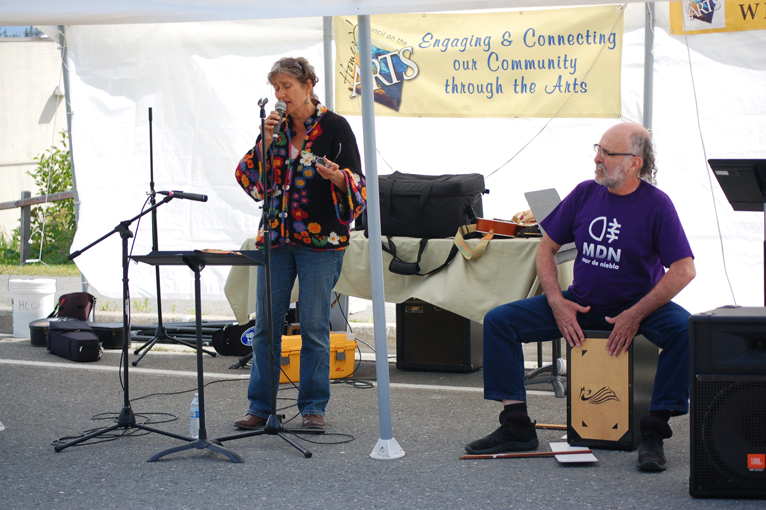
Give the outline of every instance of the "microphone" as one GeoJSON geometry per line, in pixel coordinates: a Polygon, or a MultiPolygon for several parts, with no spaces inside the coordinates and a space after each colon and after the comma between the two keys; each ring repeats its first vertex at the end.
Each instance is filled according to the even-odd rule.
{"type": "Polygon", "coordinates": [[[171,198],[176,198],[187,199],[197,201],[206,202],[208,199],[207,195],[203,195],[191,193],[186,193],[182,191],[156,191],[157,194],[165,195],[171,198]]]}
{"type": "Polygon", "coordinates": [[[286,110],[286,102],[279,100],[275,105],[275,109],[279,114],[279,119],[278,123],[275,127],[273,134],[273,136],[275,139],[278,135],[286,110]]]}

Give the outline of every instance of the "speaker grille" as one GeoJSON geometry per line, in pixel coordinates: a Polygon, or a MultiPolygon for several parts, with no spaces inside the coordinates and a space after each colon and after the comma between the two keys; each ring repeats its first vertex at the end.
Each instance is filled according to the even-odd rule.
{"type": "Polygon", "coordinates": [[[766,377],[722,378],[698,376],[694,380],[692,389],[694,405],[692,439],[693,459],[691,487],[692,491],[709,492],[713,495],[740,497],[766,497],[766,470],[751,470],[748,464],[748,455],[766,454],[766,377]]]}

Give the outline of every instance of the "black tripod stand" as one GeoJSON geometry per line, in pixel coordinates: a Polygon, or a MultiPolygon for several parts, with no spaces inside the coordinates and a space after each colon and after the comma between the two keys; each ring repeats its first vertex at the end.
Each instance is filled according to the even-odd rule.
{"type": "MultiPolygon", "coordinates": [[[[289,432],[298,432],[285,429],[276,411],[276,403],[277,389],[274,382],[276,370],[274,366],[276,362],[273,341],[273,328],[271,274],[271,231],[269,217],[269,206],[270,202],[268,194],[270,187],[266,167],[265,144],[262,144],[261,157],[261,182],[263,193],[262,223],[263,227],[265,288],[267,323],[267,331],[269,351],[270,410],[264,429],[234,435],[216,438],[216,441],[223,442],[248,437],[262,435],[277,435],[297,449],[307,458],[312,457],[312,453],[296,443],[284,433],[289,432]]],[[[266,136],[265,127],[265,106],[268,101],[265,97],[259,101],[262,139],[266,136]]],[[[320,430],[311,431],[307,430],[300,432],[311,433],[324,433],[320,430]]]]}
{"type": "MultiPolygon", "coordinates": [[[[168,334],[166,329],[163,325],[161,294],[160,266],[158,264],[155,268],[157,301],[158,319],[158,324],[153,337],[133,352],[138,357],[131,363],[135,367],[141,360],[154,346],[158,342],[169,341],[184,345],[193,349],[197,348],[194,344],[190,343],[168,334]]],[[[150,166],[150,202],[152,206],[155,206],[155,193],[153,177],[153,147],[152,124],[152,108],[148,108],[149,122],[150,166]]],[[[158,233],[156,208],[153,207],[151,215],[152,233],[152,251],[157,253],[158,249],[158,233]]],[[[217,353],[204,350],[202,351],[214,357],[217,353]]]]}
{"type": "Polygon", "coordinates": [[[118,428],[126,429],[137,428],[165,435],[186,441],[194,441],[194,439],[153,428],[136,422],[135,416],[130,404],[129,389],[128,351],[131,342],[130,337],[130,324],[127,305],[129,301],[128,268],[128,241],[133,235],[129,228],[130,224],[139,218],[169,201],[173,198],[172,194],[130,220],[123,221],[110,232],[84,248],[69,255],[70,261],[92,247],[114,234],[119,233],[122,239],[123,301],[123,320],[124,336],[122,352],[122,357],[124,376],[124,384],[123,388],[124,398],[123,405],[115,424],[92,432],[67,443],[56,445],[53,450],[59,452],[66,448],[107,433],[118,428]]]}

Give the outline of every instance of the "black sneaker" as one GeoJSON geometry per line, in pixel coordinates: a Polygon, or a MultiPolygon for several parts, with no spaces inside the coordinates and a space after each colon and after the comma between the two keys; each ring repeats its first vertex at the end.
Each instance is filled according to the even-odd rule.
{"type": "Polygon", "coordinates": [[[537,449],[539,445],[534,422],[530,423],[528,427],[522,429],[514,427],[506,421],[497,429],[486,437],[472,442],[465,446],[466,452],[470,454],[489,454],[513,451],[527,451],[537,449]]]}
{"type": "Polygon", "coordinates": [[[639,470],[651,472],[660,472],[667,469],[667,461],[664,453],[663,442],[659,435],[652,433],[642,435],[639,442],[637,466],[639,470]]]}

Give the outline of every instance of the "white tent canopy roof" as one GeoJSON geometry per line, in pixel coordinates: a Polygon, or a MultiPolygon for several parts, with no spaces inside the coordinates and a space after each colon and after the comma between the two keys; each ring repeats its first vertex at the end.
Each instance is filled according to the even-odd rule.
{"type": "Polygon", "coordinates": [[[443,0],[313,0],[309,2],[302,0],[137,0],[122,2],[105,2],[101,0],[31,0],[26,2],[10,1],[0,2],[0,20],[2,25],[13,26],[130,24],[151,23],[189,22],[281,18],[390,14],[403,13],[466,10],[509,9],[628,3],[639,0],[626,0],[619,2],[604,0],[443,0]]]}

